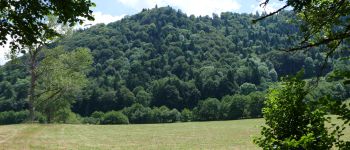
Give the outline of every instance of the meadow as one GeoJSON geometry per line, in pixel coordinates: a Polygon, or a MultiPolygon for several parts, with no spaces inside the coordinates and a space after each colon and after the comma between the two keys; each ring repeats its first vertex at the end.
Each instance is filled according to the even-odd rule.
{"type": "MultiPolygon", "coordinates": [[[[125,125],[80,125],[58,124],[41,125],[39,124],[26,124],[8,125],[0,126],[0,150],[12,149],[17,150],[36,149],[74,150],[78,149],[83,150],[136,149],[215,149],[251,150],[258,149],[252,142],[253,137],[259,135],[259,127],[264,123],[263,119],[245,119],[247,120],[223,121],[201,122],[176,123],[166,124],[147,124],[125,125]]],[[[350,139],[350,131],[348,128],[344,138],[350,139]]]]}
{"type": "Polygon", "coordinates": [[[201,122],[176,123],[168,124],[150,124],[128,125],[78,125],[56,124],[45,125],[33,124],[5,125],[0,127],[0,141],[1,149],[14,149],[18,150],[27,149],[60,149],[58,150],[75,149],[87,150],[94,149],[143,149],[258,149],[252,142],[253,136],[258,134],[259,130],[259,126],[263,123],[263,119],[246,119],[248,120],[225,121],[201,122]]]}

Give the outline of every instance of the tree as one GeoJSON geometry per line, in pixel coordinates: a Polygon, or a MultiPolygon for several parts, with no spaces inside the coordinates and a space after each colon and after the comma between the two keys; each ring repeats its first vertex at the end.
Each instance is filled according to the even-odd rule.
{"type": "Polygon", "coordinates": [[[265,149],[331,149],[333,145],[340,140],[335,138],[335,134],[339,132],[329,132],[325,125],[326,121],[331,121],[325,115],[327,114],[327,110],[322,107],[318,107],[314,108],[316,104],[305,99],[308,92],[305,86],[307,82],[300,80],[304,72],[300,72],[294,77],[287,78],[283,79],[281,88],[272,89],[269,93],[268,98],[265,103],[266,106],[263,109],[263,114],[266,121],[266,126],[262,127],[261,132],[262,136],[253,140],[256,144],[265,149]]]}
{"type": "Polygon", "coordinates": [[[265,97],[266,94],[264,92],[256,91],[258,92],[253,92],[249,94],[250,99],[249,100],[247,103],[248,103],[247,108],[249,116],[250,117],[255,118],[262,117],[262,109],[264,105],[265,97]]]}
{"type": "Polygon", "coordinates": [[[29,69],[31,78],[29,90],[28,101],[30,113],[30,117],[33,122],[34,118],[34,107],[36,82],[38,74],[36,73],[37,59],[41,49],[52,39],[60,35],[59,31],[57,29],[57,23],[72,26],[77,22],[82,23],[84,19],[93,20],[92,13],[90,7],[96,5],[89,0],[78,1],[70,0],[57,1],[51,0],[42,0],[24,1],[8,0],[6,1],[2,1],[0,7],[0,45],[6,44],[9,36],[12,40],[10,43],[12,57],[15,57],[19,49],[24,53],[26,49],[29,54],[29,69]]]}
{"type": "Polygon", "coordinates": [[[71,26],[78,22],[82,23],[86,17],[89,20],[93,20],[92,12],[90,8],[96,5],[89,0],[62,0],[58,1],[54,0],[40,0],[24,1],[10,0],[0,1],[0,45],[4,45],[8,40],[7,38],[9,35],[12,40],[10,43],[12,49],[12,53],[14,53],[25,46],[40,45],[46,41],[42,40],[43,34],[45,34],[45,39],[49,39],[56,36],[60,34],[50,27],[49,23],[47,20],[47,16],[58,16],[57,23],[67,24],[71,26]]]}
{"type": "Polygon", "coordinates": [[[244,82],[246,83],[244,83],[240,86],[240,90],[241,94],[247,95],[252,92],[256,91],[257,89],[255,84],[244,82]]]}
{"type": "Polygon", "coordinates": [[[40,76],[39,75],[37,86],[34,92],[37,100],[35,101],[34,106],[36,107],[47,116],[48,122],[50,122],[54,118],[57,111],[64,108],[69,108],[81,91],[81,89],[87,85],[88,81],[86,75],[91,68],[92,60],[92,56],[88,49],[80,48],[73,51],[69,52],[64,51],[60,46],[56,48],[51,50],[46,50],[44,53],[44,58],[38,67],[37,72],[40,76]]]}
{"type": "MultiPolygon", "coordinates": [[[[276,11],[254,20],[254,22],[261,20],[278,13],[290,6],[296,14],[296,18],[292,19],[299,24],[302,37],[299,43],[295,46],[287,48],[286,51],[290,52],[304,50],[311,50],[314,48],[320,48],[325,55],[324,63],[322,68],[324,69],[329,58],[334,55],[336,51],[347,51],[347,47],[345,50],[341,48],[344,45],[348,45],[350,38],[350,20],[346,19],[350,14],[350,1],[346,0],[305,0],[285,0],[286,4],[276,11]]],[[[344,120],[347,124],[350,120],[350,110],[346,106],[346,104],[342,104],[339,100],[334,99],[329,96],[325,96],[318,101],[323,101],[319,107],[314,106],[316,110],[325,107],[329,109],[327,111],[340,116],[339,118],[344,120]]],[[[350,83],[350,75],[349,71],[344,71],[334,70],[334,76],[343,79],[344,83],[346,84],[350,83]]],[[[314,117],[318,117],[322,119],[324,112],[316,113],[314,117]]],[[[349,149],[350,145],[349,143],[342,145],[336,145],[340,147],[349,149]]],[[[330,149],[332,145],[328,146],[325,142],[323,149],[330,149]]],[[[269,0],[266,0],[260,5],[265,6],[269,3],[269,0]]],[[[335,142],[332,138],[327,142],[335,142]]],[[[319,76],[322,75],[322,69],[319,76]]],[[[316,124],[314,128],[318,128],[316,124]]],[[[306,116],[298,116],[301,117],[308,117],[306,116]]],[[[345,58],[349,60],[349,57],[345,58]]],[[[309,105],[304,107],[310,107],[309,105]]]]}
{"type": "Polygon", "coordinates": [[[250,101],[249,96],[236,94],[232,96],[226,96],[222,98],[221,103],[221,108],[222,118],[225,119],[239,119],[244,117],[244,113],[246,105],[246,103],[248,103],[250,101]]]}
{"type": "Polygon", "coordinates": [[[220,115],[221,104],[219,100],[215,98],[207,98],[206,100],[202,101],[200,101],[198,106],[199,107],[195,108],[195,114],[197,115],[198,119],[204,121],[211,120],[215,120],[219,119],[220,115]]]}

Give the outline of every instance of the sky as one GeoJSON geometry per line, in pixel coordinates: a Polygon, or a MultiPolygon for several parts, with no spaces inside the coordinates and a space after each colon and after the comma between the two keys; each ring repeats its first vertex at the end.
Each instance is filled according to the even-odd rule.
{"type": "MultiPolygon", "coordinates": [[[[167,6],[169,5],[175,9],[180,9],[188,15],[203,16],[208,15],[210,16],[214,13],[219,14],[222,12],[252,13],[265,11],[267,12],[271,12],[279,8],[284,4],[277,0],[270,0],[270,4],[263,8],[259,6],[262,0],[92,0],[96,5],[96,7],[92,8],[95,19],[94,21],[86,21],[85,24],[89,24],[94,25],[98,23],[103,23],[107,24],[121,19],[126,15],[131,15],[135,14],[139,12],[144,8],[153,8],[157,5],[158,7],[167,6]]],[[[3,46],[5,47],[0,46],[0,65],[2,65],[9,60],[5,57],[9,50],[8,45],[3,46]]]]}

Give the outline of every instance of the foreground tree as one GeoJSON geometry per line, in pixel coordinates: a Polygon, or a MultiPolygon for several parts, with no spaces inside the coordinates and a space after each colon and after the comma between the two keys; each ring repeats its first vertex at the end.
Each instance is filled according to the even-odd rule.
{"type": "Polygon", "coordinates": [[[300,79],[304,72],[300,72],[294,77],[284,78],[282,84],[281,88],[272,89],[269,93],[268,98],[265,103],[266,106],[263,109],[263,114],[266,121],[266,126],[263,127],[261,132],[262,136],[254,140],[255,143],[264,149],[288,149],[292,150],[309,149],[331,149],[334,145],[340,148],[344,147],[344,142],[340,140],[342,129],[336,127],[332,132],[328,132],[329,129],[325,126],[325,122],[330,122],[330,119],[325,116],[328,112],[327,107],[320,107],[316,102],[305,99],[308,93],[306,86],[306,82],[300,79]]]}
{"type": "MultiPolygon", "coordinates": [[[[275,92],[271,92],[266,108],[264,108],[264,117],[268,126],[262,129],[262,133],[263,137],[255,140],[258,145],[266,149],[331,149],[333,145],[340,148],[349,149],[350,143],[346,142],[340,140],[341,132],[345,127],[342,128],[338,127],[328,135],[323,123],[331,120],[325,119],[325,115],[329,112],[340,116],[339,119],[343,119],[347,125],[350,120],[350,111],[348,107],[340,101],[330,97],[326,96],[318,100],[318,105],[303,100],[309,91],[303,90],[304,85],[303,81],[299,81],[295,79],[290,79],[280,91],[275,92]],[[287,107],[290,101],[294,102],[291,108],[287,107]]],[[[323,70],[329,57],[333,56],[338,51],[348,51],[348,45],[350,41],[350,21],[348,17],[350,14],[350,1],[346,0],[284,0],[286,4],[276,11],[253,21],[255,22],[261,20],[278,13],[290,6],[296,14],[295,22],[299,23],[302,35],[302,39],[299,44],[293,47],[286,48],[286,51],[290,52],[302,50],[308,50],[315,47],[321,48],[322,52],[326,55],[324,66],[322,68],[323,70]],[[339,47],[345,47],[344,49],[339,47]]],[[[342,71],[334,70],[333,77],[340,78],[347,84],[349,83],[350,74],[349,71],[342,71]]],[[[261,5],[264,7],[271,1],[265,0],[261,5]]],[[[319,70],[319,76],[322,75],[322,70],[319,70]]]]}
{"type": "Polygon", "coordinates": [[[78,22],[82,24],[84,17],[93,21],[92,12],[89,8],[96,5],[89,0],[82,0],[78,1],[74,0],[64,0],[60,1],[50,0],[37,0],[29,1],[6,0],[0,2],[0,45],[6,44],[11,39],[10,45],[11,51],[11,57],[14,58],[19,50],[24,53],[27,52],[29,56],[29,61],[30,83],[28,95],[28,101],[30,113],[30,120],[33,121],[35,108],[34,106],[36,95],[34,95],[38,76],[36,69],[38,65],[38,61],[37,60],[41,50],[44,46],[55,38],[60,35],[60,31],[57,28],[57,24],[62,24],[72,26],[78,22]]]}

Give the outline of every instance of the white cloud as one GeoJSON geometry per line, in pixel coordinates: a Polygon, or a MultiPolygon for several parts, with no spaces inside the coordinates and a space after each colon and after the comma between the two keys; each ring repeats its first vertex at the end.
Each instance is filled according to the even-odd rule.
{"type": "Polygon", "coordinates": [[[202,15],[202,16],[207,15],[211,16],[212,14],[213,13],[220,14],[221,12],[232,11],[240,9],[241,5],[235,0],[183,0],[116,0],[123,4],[136,10],[140,10],[144,8],[152,8],[156,5],[158,5],[158,7],[167,6],[171,6],[180,9],[189,15],[193,14],[193,15],[197,16],[202,15]]]}
{"type": "Polygon", "coordinates": [[[284,6],[282,5],[285,3],[279,2],[269,2],[267,5],[263,6],[265,5],[260,6],[261,3],[265,1],[266,0],[260,0],[259,2],[253,5],[251,5],[251,7],[253,11],[254,12],[258,11],[258,12],[262,13],[260,12],[265,12],[270,13],[275,11],[284,6]]]}
{"type": "Polygon", "coordinates": [[[94,25],[100,23],[102,23],[107,24],[112,22],[117,21],[123,18],[126,15],[114,16],[113,16],[109,14],[104,14],[101,12],[93,12],[93,15],[95,19],[94,21],[90,21],[88,20],[84,22],[84,25],[94,25]]]}

